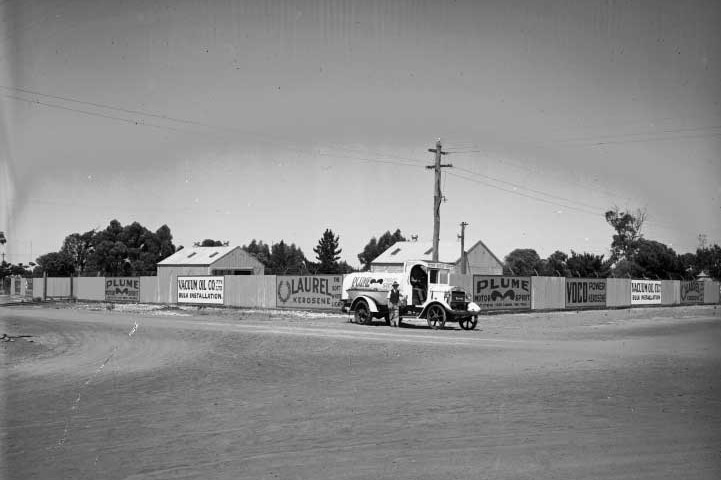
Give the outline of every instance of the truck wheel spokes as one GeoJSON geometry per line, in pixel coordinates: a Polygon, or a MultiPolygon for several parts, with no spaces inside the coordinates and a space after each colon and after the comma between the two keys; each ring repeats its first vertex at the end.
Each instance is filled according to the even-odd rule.
{"type": "Polygon", "coordinates": [[[427,314],[427,321],[430,328],[435,329],[442,329],[445,324],[445,310],[439,305],[433,305],[429,307],[427,314]]]}
{"type": "Polygon", "coordinates": [[[459,322],[460,325],[462,329],[467,330],[471,330],[475,328],[477,324],[477,319],[474,315],[473,317],[468,317],[462,318],[459,322]]]}
{"type": "Polygon", "coordinates": [[[368,306],[365,301],[360,301],[358,305],[356,306],[355,311],[355,322],[358,324],[369,324],[371,318],[368,306]]]}

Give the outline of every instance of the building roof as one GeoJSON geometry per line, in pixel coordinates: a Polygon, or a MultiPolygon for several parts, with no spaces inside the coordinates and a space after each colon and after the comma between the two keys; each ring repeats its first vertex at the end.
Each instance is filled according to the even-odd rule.
{"type": "MultiPolygon", "coordinates": [[[[370,263],[375,264],[397,264],[412,260],[425,260],[430,261],[432,258],[432,242],[408,241],[399,241],[394,244],[370,263]]],[[[439,243],[439,261],[447,263],[456,263],[460,258],[460,243],[439,243]]]]}
{"type": "Polygon", "coordinates": [[[187,247],[180,250],[158,263],[159,266],[208,266],[216,262],[232,251],[239,248],[238,246],[219,246],[215,247],[187,247]]]}
{"type": "MultiPolygon", "coordinates": [[[[408,241],[397,242],[372,261],[371,264],[401,264],[407,261],[416,260],[421,260],[432,261],[432,242],[408,241]]],[[[456,242],[439,242],[439,256],[438,258],[440,262],[456,264],[461,260],[460,243],[456,242]]],[[[470,252],[480,246],[487,251],[502,267],[503,263],[490,250],[482,241],[478,241],[465,251],[470,252]]]]}

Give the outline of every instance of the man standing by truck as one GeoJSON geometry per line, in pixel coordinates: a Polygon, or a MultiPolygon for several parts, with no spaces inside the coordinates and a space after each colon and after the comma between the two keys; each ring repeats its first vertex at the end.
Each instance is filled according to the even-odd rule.
{"type": "Polygon", "coordinates": [[[401,294],[398,288],[399,286],[398,282],[394,280],[392,287],[387,296],[388,300],[389,318],[391,327],[400,327],[400,320],[399,311],[401,298],[401,294]]]}

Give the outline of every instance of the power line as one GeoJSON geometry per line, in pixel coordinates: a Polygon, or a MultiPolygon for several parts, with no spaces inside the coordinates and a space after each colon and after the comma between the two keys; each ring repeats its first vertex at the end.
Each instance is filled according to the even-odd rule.
{"type": "MultiPolygon", "coordinates": [[[[563,183],[572,183],[581,187],[587,190],[590,189],[599,193],[608,198],[616,199],[623,196],[623,194],[607,189],[589,185],[585,183],[567,179],[563,179],[563,183]]],[[[503,164],[507,164],[515,168],[533,173],[534,175],[545,174],[547,173],[545,171],[538,169],[530,168],[524,165],[505,159],[501,159],[493,157],[484,156],[484,160],[491,160],[497,163],[503,164]]],[[[451,152],[457,155],[462,153],[451,152]]],[[[483,153],[481,150],[479,153],[483,153]]]]}
{"type": "Polygon", "coordinates": [[[642,139],[638,139],[619,141],[604,141],[595,143],[588,145],[578,145],[581,146],[590,146],[590,147],[614,144],[643,143],[659,141],[678,140],[701,138],[716,137],[721,137],[721,132],[717,133],[690,135],[684,135],[664,137],[656,138],[642,139]]]}
{"type": "MultiPolygon", "coordinates": [[[[693,132],[721,129],[721,125],[707,125],[705,126],[675,128],[653,131],[629,132],[616,134],[598,135],[552,139],[548,141],[539,141],[529,140],[533,144],[562,146],[567,143],[581,142],[580,144],[574,145],[567,145],[572,147],[593,146],[604,144],[614,144],[659,141],[678,139],[712,137],[721,136],[721,132],[710,132],[705,134],[693,135],[672,135],[693,132]],[[647,136],[651,138],[621,140],[628,137],[638,137],[640,136],[647,136]]],[[[466,153],[482,153],[477,145],[473,144],[470,145],[459,142],[457,149],[466,153]]],[[[673,119],[673,117],[667,117],[665,120],[673,119]]],[[[634,122],[630,124],[637,124],[640,122],[634,122]]],[[[449,151],[454,150],[450,146],[449,151]]]]}
{"type": "Polygon", "coordinates": [[[485,185],[489,187],[509,193],[545,203],[551,204],[597,217],[602,215],[602,213],[596,212],[591,212],[591,211],[549,200],[532,196],[518,191],[505,188],[473,178],[449,172],[448,174],[462,179],[476,183],[485,185]]]}
{"type": "MultiPolygon", "coordinates": [[[[0,88],[17,91],[27,94],[40,96],[99,108],[112,110],[135,115],[146,116],[166,121],[213,129],[219,129],[265,137],[261,141],[283,145],[286,149],[307,154],[307,151],[288,147],[291,143],[285,142],[279,142],[278,139],[268,140],[269,136],[241,130],[236,128],[216,125],[150,112],[130,109],[122,107],[44,93],[23,88],[0,85],[0,88]]],[[[202,132],[184,130],[165,125],[150,123],[142,119],[137,120],[45,102],[36,99],[32,100],[17,96],[4,94],[3,96],[25,102],[113,120],[120,121],[138,126],[146,126],[184,133],[204,133],[202,132]]],[[[338,154],[318,153],[324,156],[342,157],[365,162],[382,163],[402,166],[419,167],[423,166],[420,162],[412,158],[377,152],[380,156],[399,159],[404,161],[396,161],[365,157],[360,158],[347,155],[338,154]]],[[[478,173],[458,167],[460,169],[472,175],[483,177],[487,179],[567,202],[579,203],[574,200],[552,194],[494,177],[478,173]]],[[[348,147],[336,146],[338,148],[354,152],[362,153],[362,151],[348,147]]],[[[579,204],[595,209],[600,207],[588,204],[581,203],[579,204]]],[[[538,172],[516,164],[517,168],[522,168],[534,173],[538,172]]],[[[565,208],[579,210],[571,206],[554,203],[565,208]]],[[[617,192],[604,190],[616,197],[620,196],[617,192]]],[[[468,153],[482,152],[479,150],[467,150],[468,153]]],[[[699,127],[699,129],[720,128],[715,127],[699,127]]],[[[519,192],[502,189],[511,193],[519,194],[519,192]]],[[[459,150],[456,154],[467,153],[459,150]]],[[[514,165],[514,163],[506,160],[505,162],[514,165]]],[[[527,194],[527,198],[536,198],[527,194]]]]}
{"type": "MultiPolygon", "coordinates": [[[[214,132],[204,132],[177,128],[170,126],[146,122],[142,119],[138,120],[81,109],[45,102],[35,99],[29,99],[13,95],[5,94],[0,94],[5,97],[32,104],[40,105],[50,108],[54,108],[122,122],[139,126],[145,126],[183,133],[205,134],[214,132]]],[[[144,112],[129,110],[116,107],[103,106],[100,108],[107,108],[112,110],[123,111],[130,113],[136,112],[140,115],[146,115],[151,117],[165,119],[170,121],[205,127],[211,129],[222,129],[231,132],[249,133],[239,129],[235,129],[230,127],[220,127],[189,120],[185,120],[144,112]]],[[[305,154],[309,152],[295,147],[287,143],[282,143],[283,147],[288,150],[305,154]]],[[[274,144],[282,144],[277,141],[260,138],[259,142],[274,144]]],[[[92,102],[81,102],[77,102],[92,105],[92,102]]],[[[5,87],[0,86],[0,88],[9,88],[5,87]]]]}
{"type": "MultiPolygon", "coordinates": [[[[514,190],[505,188],[477,179],[449,172],[448,174],[462,179],[487,186],[499,190],[526,198],[537,201],[565,208],[596,217],[604,217],[606,211],[590,211],[590,210],[577,207],[538,197],[514,190]]],[[[646,220],[644,224],[663,229],[676,231],[676,228],[670,225],[647,220],[646,220]]]]}
{"type": "MultiPolygon", "coordinates": [[[[231,127],[217,125],[145,111],[130,109],[122,107],[44,93],[17,87],[10,87],[0,84],[0,88],[8,90],[15,90],[27,94],[34,95],[105,109],[136,115],[149,117],[167,121],[205,128],[226,130],[234,132],[248,133],[259,136],[268,136],[231,127]]],[[[134,120],[123,117],[50,103],[34,99],[28,99],[14,95],[2,94],[3,96],[25,102],[45,106],[51,108],[56,108],[123,122],[140,126],[148,126],[186,133],[201,133],[148,122],[141,120],[134,120]]],[[[350,158],[368,162],[392,164],[403,166],[409,166],[424,167],[421,162],[411,158],[394,155],[378,154],[382,156],[404,159],[409,161],[401,162],[364,157],[360,158],[347,155],[320,153],[318,155],[350,158]]],[[[289,147],[290,143],[265,138],[260,141],[278,144],[282,144],[284,148],[298,152],[307,153],[305,150],[289,147]]],[[[351,147],[344,150],[355,151],[351,147]]]]}
{"type": "Polygon", "coordinates": [[[458,166],[457,169],[473,175],[478,176],[501,183],[533,192],[542,195],[568,202],[571,202],[591,208],[596,209],[601,209],[603,208],[596,205],[592,205],[556,195],[544,192],[543,191],[524,186],[519,184],[472,171],[458,166]]]}
{"type": "Polygon", "coordinates": [[[388,164],[402,166],[420,168],[424,168],[424,165],[414,163],[380,159],[365,157],[356,157],[345,154],[327,153],[319,152],[318,155],[321,156],[326,156],[336,158],[346,158],[363,162],[367,162],[388,164]]]}
{"type": "MultiPolygon", "coordinates": [[[[258,140],[264,143],[280,145],[289,150],[304,154],[308,152],[285,140],[265,134],[223,125],[214,124],[173,116],[140,110],[131,109],[119,106],[100,103],[64,96],[54,95],[18,87],[11,87],[4,85],[0,85],[2,89],[18,91],[29,95],[33,95],[104,109],[135,115],[149,117],[169,122],[179,123],[185,125],[205,128],[211,130],[219,130],[253,136],[258,140]]],[[[201,132],[178,129],[173,127],[132,120],[122,117],[84,110],[36,100],[32,100],[16,96],[4,94],[4,96],[26,102],[46,106],[52,108],[57,108],[120,121],[127,123],[133,123],[140,126],[152,126],[185,133],[203,133],[201,132]]],[[[381,155],[393,158],[398,158],[422,164],[413,158],[390,155],[381,155]]],[[[347,147],[343,149],[354,151],[347,147]]]]}
{"type": "Polygon", "coordinates": [[[167,126],[148,123],[143,120],[134,120],[126,118],[89,111],[45,102],[38,100],[28,99],[13,95],[6,94],[2,94],[2,96],[31,104],[35,104],[51,108],[55,108],[80,113],[86,115],[104,118],[119,121],[138,126],[145,126],[187,133],[188,131],[167,126]]]}
{"type": "Polygon", "coordinates": [[[716,130],[721,129],[721,125],[716,125],[712,126],[706,126],[690,128],[668,129],[655,132],[634,132],[622,134],[615,134],[595,136],[591,136],[571,138],[556,140],[554,142],[564,143],[565,142],[588,141],[593,141],[605,139],[615,139],[629,137],[649,135],[657,135],[665,133],[683,133],[708,130],[716,130]]]}
{"type": "Polygon", "coordinates": [[[0,84],[0,88],[17,91],[22,93],[60,100],[104,109],[119,111],[125,113],[150,117],[173,122],[203,127],[218,128],[216,126],[196,121],[179,118],[145,111],[129,109],[122,107],[77,99],[69,97],[48,94],[40,92],[17,87],[11,87],[0,84]]]}

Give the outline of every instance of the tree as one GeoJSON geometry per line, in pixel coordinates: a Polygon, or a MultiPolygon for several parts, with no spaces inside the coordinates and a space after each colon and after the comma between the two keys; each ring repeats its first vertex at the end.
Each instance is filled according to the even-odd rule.
{"type": "Polygon", "coordinates": [[[340,254],[343,250],[339,248],[339,236],[335,235],[332,230],[326,229],[321,238],[319,239],[318,244],[313,250],[316,254],[316,258],[320,263],[318,273],[323,274],[332,274],[339,273],[339,264],[340,254]]]}
{"type": "Polygon", "coordinates": [[[698,259],[696,254],[691,252],[679,255],[679,261],[683,270],[683,275],[682,275],[684,279],[691,279],[698,275],[702,271],[698,267],[698,259]]]}
{"type": "Polygon", "coordinates": [[[154,240],[157,240],[158,244],[157,257],[157,261],[159,262],[176,252],[174,244],[172,242],[172,235],[169,227],[165,223],[155,232],[155,236],[154,240]]]}
{"type": "Polygon", "coordinates": [[[542,262],[537,252],[533,249],[515,249],[506,256],[505,259],[504,274],[523,276],[538,275],[542,267],[542,262]]]}
{"type": "Polygon", "coordinates": [[[219,240],[205,239],[203,241],[196,244],[196,246],[206,247],[227,246],[229,245],[229,242],[224,242],[219,240]]]}
{"type": "Polygon", "coordinates": [[[357,270],[350,265],[344,260],[339,262],[338,267],[338,272],[336,273],[343,274],[347,274],[355,271],[357,270]]]}
{"type": "Polygon", "coordinates": [[[137,222],[123,227],[117,220],[112,220],[106,229],[98,231],[91,230],[82,234],[74,233],[66,237],[59,252],[72,258],[75,274],[91,274],[112,276],[117,275],[155,275],[157,263],[175,252],[169,227],[163,225],[154,233],[137,222]]]}
{"type": "Polygon", "coordinates": [[[644,278],[644,271],[638,264],[630,260],[624,259],[613,264],[613,268],[611,271],[613,277],[624,278],[644,278]]]}
{"type": "Polygon", "coordinates": [[[372,237],[361,253],[357,256],[362,266],[362,270],[366,271],[370,269],[371,262],[386,250],[398,241],[406,241],[401,232],[400,229],[396,229],[392,235],[388,230],[378,238],[372,237]]]}
{"type": "Polygon", "coordinates": [[[646,219],[647,215],[645,209],[638,209],[634,212],[624,211],[620,211],[619,207],[615,206],[605,213],[605,219],[612,227],[616,232],[612,239],[611,248],[611,262],[614,263],[622,259],[632,260],[636,252],[638,242],[642,237],[641,230],[646,219]]]}
{"type": "Polygon", "coordinates": [[[691,261],[691,257],[685,257],[685,261],[671,248],[660,242],[641,238],[636,243],[636,251],[632,259],[624,259],[616,263],[613,274],[618,277],[652,278],[657,279],[679,279],[689,277],[686,261],[691,261]]]}
{"type": "MultiPolygon", "coordinates": [[[[16,265],[5,261],[0,262],[0,279],[4,278],[8,276],[27,276],[32,273],[26,266],[21,263],[16,265]]],[[[31,261],[31,266],[33,265],[31,261]]]]}
{"type": "Polygon", "coordinates": [[[73,260],[74,271],[77,273],[81,273],[85,271],[88,256],[93,252],[93,238],[95,234],[95,230],[91,230],[82,234],[76,233],[66,236],[61,247],[60,252],[64,253],[70,256],[73,260]]]}
{"type": "MultiPolygon", "coordinates": [[[[254,238],[249,245],[243,245],[241,248],[253,256],[263,264],[266,268],[270,266],[270,247],[266,244],[261,241],[257,241],[254,238]]],[[[266,273],[270,273],[268,270],[266,273]]]]}
{"type": "Polygon", "coordinates": [[[652,240],[640,239],[637,245],[637,251],[634,259],[635,263],[641,267],[644,276],[651,278],[670,279],[674,278],[678,279],[683,277],[684,271],[683,266],[678,256],[674,250],[662,243],[652,240]]]}
{"type": "Polygon", "coordinates": [[[306,273],[307,269],[305,266],[305,257],[301,249],[294,244],[288,245],[282,240],[278,243],[272,245],[269,262],[269,274],[285,275],[283,274],[296,275],[306,273]]]}
{"type": "Polygon", "coordinates": [[[548,276],[568,276],[568,270],[567,265],[568,255],[561,251],[557,250],[549,256],[546,260],[542,262],[542,267],[541,274],[548,276]]]}
{"type": "Polygon", "coordinates": [[[696,255],[697,259],[696,265],[697,275],[704,271],[715,280],[721,281],[721,246],[715,244],[709,247],[703,245],[697,249],[696,255]]]}
{"type": "Polygon", "coordinates": [[[585,252],[580,254],[572,250],[571,254],[566,263],[569,275],[588,278],[599,277],[604,278],[608,276],[609,270],[609,263],[604,261],[604,255],[597,255],[585,252]]]}
{"type": "Polygon", "coordinates": [[[61,277],[70,276],[75,273],[75,267],[74,258],[65,252],[51,252],[37,258],[37,273],[42,274],[46,274],[53,277],[61,277]]]}

